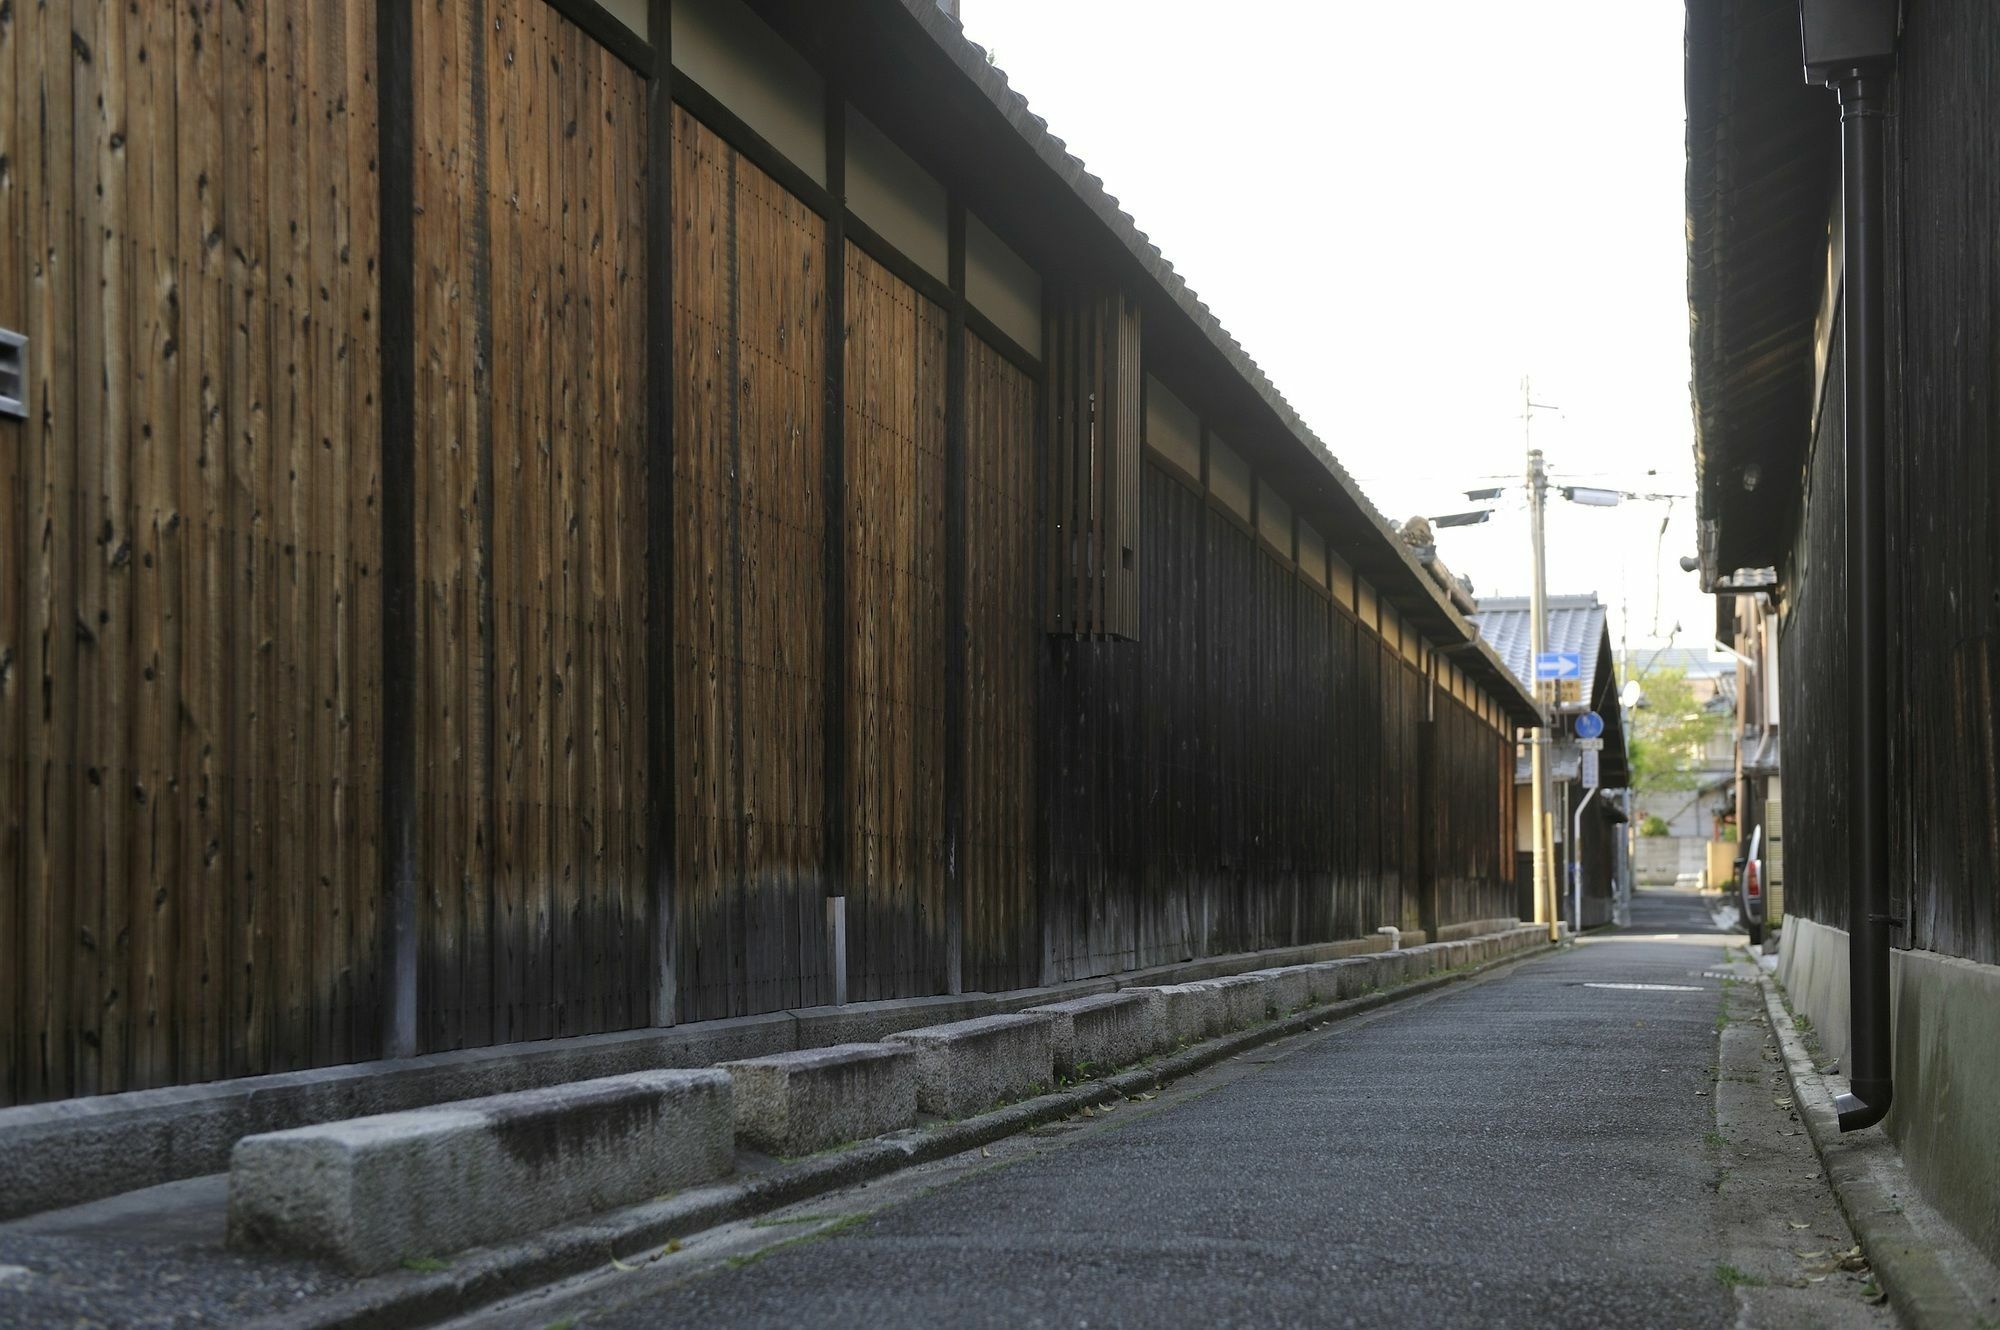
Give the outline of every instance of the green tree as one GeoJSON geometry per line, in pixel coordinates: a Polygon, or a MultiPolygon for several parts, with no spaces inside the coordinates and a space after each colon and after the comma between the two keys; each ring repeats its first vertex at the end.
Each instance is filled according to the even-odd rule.
{"type": "Polygon", "coordinates": [[[1727,713],[1708,709],[1697,702],[1684,668],[1660,667],[1638,676],[1643,697],[1629,716],[1628,749],[1634,794],[1640,797],[1695,789],[1700,779],[1706,747],[1731,722],[1727,713]]]}

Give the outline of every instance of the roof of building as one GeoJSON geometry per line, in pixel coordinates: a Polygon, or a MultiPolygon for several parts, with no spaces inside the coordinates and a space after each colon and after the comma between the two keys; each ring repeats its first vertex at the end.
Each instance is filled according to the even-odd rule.
{"type": "Polygon", "coordinates": [[[1838,108],[1832,95],[1803,79],[1798,6],[1785,0],[1687,0],[1685,83],[1687,114],[1686,222],[1699,550],[1705,587],[1741,568],[1780,564],[1795,528],[1814,408],[1816,327],[1826,271],[1829,216],[1838,181],[1838,108]]]}
{"type": "Polygon", "coordinates": [[[1636,648],[1626,652],[1623,667],[1628,677],[1666,669],[1682,671],[1691,678],[1733,678],[1737,669],[1736,658],[1710,648],[1669,646],[1661,648],[1636,648]]]}
{"type": "Polygon", "coordinates": [[[980,169],[960,184],[968,206],[989,219],[1006,219],[1018,234],[1045,236],[1087,270],[1104,240],[1141,303],[1149,364],[1171,373],[1178,367],[1217,381],[1204,395],[1208,410],[1244,422],[1230,441],[1397,611],[1488,690],[1517,723],[1532,723],[1534,700],[1400,539],[1353,478],[1096,177],[1074,156],[937,0],[859,0],[836,6],[817,0],[749,0],[754,10],[838,72],[846,92],[862,111],[909,132],[904,146],[922,161],[977,161],[980,169]],[[1089,246],[1069,245],[1070,235],[1089,236],[1089,246]]]}
{"type": "MultiPolygon", "coordinates": [[[[1609,636],[1606,608],[1594,594],[1548,596],[1546,603],[1546,651],[1578,653],[1580,669],[1580,696],[1604,721],[1600,767],[1601,783],[1608,788],[1623,788],[1630,779],[1615,663],[1609,636]]],[[[1525,597],[1490,597],[1479,600],[1473,618],[1484,637],[1516,676],[1532,689],[1530,600],[1525,597]]],[[[1549,750],[1551,778],[1560,782],[1580,777],[1581,758],[1569,722],[1560,722],[1549,750]]],[[[1528,780],[1529,758],[1525,752],[1517,755],[1517,782],[1528,780]]]]}
{"type": "MultiPolygon", "coordinates": [[[[1608,642],[1606,609],[1593,594],[1547,597],[1547,652],[1578,652],[1582,670],[1580,691],[1585,698],[1596,699],[1600,646],[1608,642]]],[[[1532,687],[1530,600],[1525,597],[1487,597],[1479,600],[1474,619],[1483,635],[1515,677],[1532,687]]]]}

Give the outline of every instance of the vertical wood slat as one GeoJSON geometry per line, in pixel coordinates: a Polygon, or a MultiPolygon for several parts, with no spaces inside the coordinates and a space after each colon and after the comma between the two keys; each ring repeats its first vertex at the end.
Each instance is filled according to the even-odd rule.
{"type": "Polygon", "coordinates": [[[1046,620],[1049,632],[1073,637],[1136,640],[1139,633],[1138,575],[1143,407],[1139,308],[1117,291],[1094,295],[1055,290],[1046,297],[1050,377],[1047,411],[1057,483],[1052,497],[1051,534],[1045,554],[1051,595],[1046,620]]]}
{"type": "Polygon", "coordinates": [[[946,314],[943,541],[944,657],[941,782],[943,805],[945,992],[963,992],[966,889],[965,840],[966,790],[966,603],[967,491],[965,277],[966,214],[963,201],[953,194],[947,201],[948,286],[954,297],[946,314]]]}
{"type": "Polygon", "coordinates": [[[414,812],[415,727],[415,421],[413,197],[415,97],[411,64],[412,22],[409,9],[398,9],[377,19],[378,118],[380,175],[381,353],[380,413],[382,544],[381,580],[382,737],[380,782],[382,835],[381,1046],[389,1056],[410,1056],[418,1049],[417,974],[417,831],[414,812]]]}
{"type": "Polygon", "coordinates": [[[677,515],[674,463],[678,361],[675,336],[676,272],[675,111],[672,99],[671,0],[648,0],[648,27],[660,59],[646,90],[646,177],[644,270],[650,279],[643,284],[646,349],[645,456],[646,697],[645,902],[648,930],[646,993],[651,1024],[667,1026],[679,1020],[676,939],[679,920],[674,887],[680,828],[672,792],[678,782],[678,748],[674,705],[677,659],[674,632],[677,515]]]}

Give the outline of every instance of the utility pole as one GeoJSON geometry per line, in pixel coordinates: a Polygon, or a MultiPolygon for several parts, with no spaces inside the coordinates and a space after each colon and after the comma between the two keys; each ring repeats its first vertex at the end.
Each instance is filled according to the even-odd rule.
{"type": "Polygon", "coordinates": [[[1550,942],[1558,941],[1559,933],[1551,869],[1552,848],[1547,811],[1547,755],[1549,730],[1538,665],[1546,648],[1546,585],[1544,523],[1548,479],[1542,454],[1532,444],[1532,414],[1534,407],[1528,377],[1522,379],[1524,439],[1527,455],[1527,476],[1531,538],[1533,549],[1533,578],[1531,592],[1531,656],[1530,667],[1537,712],[1542,721],[1533,731],[1531,750],[1534,885],[1536,922],[1547,922],[1550,942]]]}

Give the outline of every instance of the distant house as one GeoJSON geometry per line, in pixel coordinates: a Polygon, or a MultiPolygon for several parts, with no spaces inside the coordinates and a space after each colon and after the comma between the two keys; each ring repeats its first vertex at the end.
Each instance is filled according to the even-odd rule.
{"type": "Polygon", "coordinates": [[[1708,847],[1733,835],[1735,820],[1735,747],[1730,720],[1735,713],[1738,688],[1735,658],[1709,647],[1671,647],[1629,650],[1619,661],[1624,679],[1638,681],[1643,707],[1648,679],[1668,672],[1686,679],[1693,703],[1715,719],[1713,731],[1699,751],[1685,754],[1694,771],[1690,789],[1634,793],[1633,815],[1636,829],[1656,816],[1665,827],[1664,835],[1644,837],[1649,843],[1636,849],[1635,870],[1639,882],[1663,884],[1691,874],[1701,874],[1711,888],[1722,880],[1731,851],[1711,851],[1708,847]]]}
{"type": "MultiPolygon", "coordinates": [[[[1563,917],[1586,928],[1609,923],[1631,882],[1626,838],[1621,829],[1628,819],[1626,796],[1630,780],[1617,673],[1604,607],[1593,594],[1548,596],[1545,650],[1578,654],[1580,671],[1575,702],[1558,702],[1550,759],[1551,795],[1547,810],[1552,819],[1557,881],[1563,893],[1563,917]],[[1586,757],[1576,734],[1578,719],[1593,712],[1603,720],[1602,747],[1598,750],[1596,795],[1585,778],[1586,757]],[[1576,918],[1574,902],[1580,895],[1581,919],[1576,918]]],[[[1525,687],[1533,688],[1530,601],[1524,597],[1490,597],[1479,600],[1474,618],[1482,635],[1525,687]]],[[[1519,745],[1515,762],[1516,866],[1524,919],[1533,915],[1531,758],[1528,746],[1519,745]]]]}

